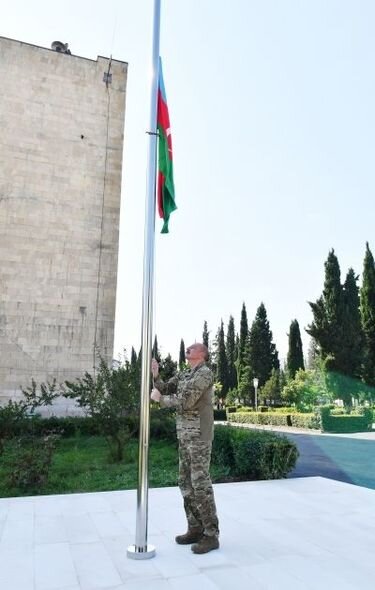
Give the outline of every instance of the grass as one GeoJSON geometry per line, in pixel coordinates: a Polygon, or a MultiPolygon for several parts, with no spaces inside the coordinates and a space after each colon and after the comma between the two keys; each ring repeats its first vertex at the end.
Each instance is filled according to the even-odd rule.
{"type": "MultiPolygon", "coordinates": [[[[120,463],[110,462],[107,443],[103,437],[95,436],[80,436],[74,438],[60,439],[53,459],[48,482],[38,490],[23,491],[17,488],[9,487],[8,479],[12,464],[11,460],[14,455],[14,445],[12,441],[8,443],[5,453],[0,459],[0,497],[9,497],[36,494],[55,494],[133,489],[137,488],[138,482],[138,444],[136,440],[130,441],[126,448],[124,461],[120,463]]],[[[160,440],[151,440],[149,450],[149,487],[177,486],[178,468],[178,453],[176,443],[160,440]]],[[[212,466],[212,477],[214,481],[223,481],[226,477],[225,469],[217,466],[212,466]]]]}

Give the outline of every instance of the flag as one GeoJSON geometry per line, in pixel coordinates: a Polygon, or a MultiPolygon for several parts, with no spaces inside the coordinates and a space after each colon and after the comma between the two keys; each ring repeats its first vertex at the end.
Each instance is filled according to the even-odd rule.
{"type": "Polygon", "coordinates": [[[177,209],[175,202],[175,196],[173,176],[173,165],[172,142],[168,109],[162,71],[161,61],[159,58],[159,81],[158,94],[157,125],[159,138],[158,143],[158,178],[157,199],[159,215],[164,221],[161,233],[168,233],[168,226],[170,214],[177,209]]]}

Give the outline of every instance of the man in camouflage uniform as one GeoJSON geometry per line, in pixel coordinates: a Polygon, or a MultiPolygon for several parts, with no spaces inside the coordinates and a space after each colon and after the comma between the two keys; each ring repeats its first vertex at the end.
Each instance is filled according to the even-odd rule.
{"type": "Polygon", "coordinates": [[[176,407],[176,425],[179,444],[179,485],[183,498],[188,525],[188,532],[175,538],[178,544],[192,544],[193,553],[201,554],[219,548],[219,532],[215,501],[209,471],[213,433],[213,375],[206,363],[208,359],[208,351],[205,345],[196,343],[186,349],[186,358],[190,366],[189,370],[180,373],[164,384],[159,377],[159,366],[154,358],[152,362],[152,371],[155,382],[150,398],[160,403],[162,407],[176,407]]]}

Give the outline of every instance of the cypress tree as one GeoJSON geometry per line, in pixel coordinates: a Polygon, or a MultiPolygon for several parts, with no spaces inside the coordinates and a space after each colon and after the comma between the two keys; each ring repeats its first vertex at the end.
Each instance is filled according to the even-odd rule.
{"type": "Polygon", "coordinates": [[[254,396],[253,379],[253,374],[250,366],[248,361],[249,359],[249,339],[248,337],[245,347],[244,353],[246,362],[241,368],[241,371],[238,377],[238,383],[237,388],[238,394],[241,404],[250,405],[252,402],[254,396]]]}
{"type": "Polygon", "coordinates": [[[141,375],[142,367],[142,357],[143,355],[142,346],[141,344],[140,349],[137,358],[137,367],[140,375],[141,375]]]}
{"type": "Polygon", "coordinates": [[[344,303],[343,289],[340,280],[340,269],[337,257],[332,249],[329,253],[325,266],[325,279],[323,292],[321,296],[315,303],[309,302],[314,317],[313,321],[308,327],[306,331],[313,337],[319,348],[319,351],[323,360],[329,357],[332,370],[337,370],[337,361],[343,337],[344,303]]]}
{"type": "Polygon", "coordinates": [[[307,330],[316,342],[318,350],[328,372],[327,376],[329,388],[344,401],[345,405],[351,405],[352,396],[357,392],[358,385],[354,379],[359,378],[361,361],[363,354],[363,333],[361,327],[359,293],[356,276],[353,269],[349,269],[346,278],[345,283],[341,286],[339,262],[332,249],[325,264],[325,280],[323,293],[316,303],[310,303],[313,312],[314,320],[307,330]]]}
{"type": "Polygon", "coordinates": [[[316,366],[318,355],[317,346],[315,341],[311,336],[309,343],[308,351],[307,356],[307,368],[310,369],[314,369],[316,366]]]}
{"type": "Polygon", "coordinates": [[[156,359],[159,364],[160,364],[161,360],[161,356],[160,351],[158,345],[157,335],[155,335],[154,339],[154,343],[152,349],[152,357],[156,359]]]}
{"type": "Polygon", "coordinates": [[[233,316],[230,316],[228,324],[226,346],[227,363],[228,377],[228,390],[237,388],[237,376],[235,364],[236,358],[236,340],[235,331],[234,320],[233,316]]]}
{"type": "Polygon", "coordinates": [[[289,378],[293,379],[298,369],[304,369],[304,363],[302,342],[301,337],[299,325],[296,319],[291,322],[289,332],[289,346],[287,358],[287,370],[289,378]]]}
{"type": "Polygon", "coordinates": [[[242,390],[245,391],[247,387],[247,377],[243,379],[242,374],[245,369],[248,365],[248,343],[249,335],[247,313],[245,304],[244,302],[241,311],[240,330],[238,342],[238,349],[236,365],[237,373],[237,383],[242,382],[242,390]]]}
{"type": "Polygon", "coordinates": [[[130,363],[132,367],[135,367],[137,364],[137,355],[135,350],[134,347],[132,347],[131,352],[131,358],[130,363]]]}
{"type": "Polygon", "coordinates": [[[216,371],[217,379],[222,385],[221,394],[224,398],[228,391],[228,369],[226,352],[225,341],[224,329],[222,320],[220,327],[218,331],[217,340],[216,365],[216,371]]]}
{"type": "Polygon", "coordinates": [[[372,253],[367,242],[363,269],[362,286],[360,292],[360,307],[361,319],[364,336],[364,351],[362,375],[365,383],[374,387],[375,383],[375,265],[372,253]]]}
{"type": "Polygon", "coordinates": [[[238,358],[239,366],[243,366],[245,363],[245,351],[248,340],[249,333],[248,324],[247,313],[245,303],[243,303],[241,313],[240,330],[239,341],[238,358]]]}
{"type": "Polygon", "coordinates": [[[272,341],[273,337],[270,327],[265,306],[262,302],[258,308],[250,330],[249,341],[249,365],[251,369],[251,378],[257,377],[259,380],[259,387],[262,387],[271,376],[272,369],[280,369],[277,350],[275,345],[272,341]]]}
{"type": "Polygon", "coordinates": [[[182,338],[180,343],[179,360],[179,369],[182,370],[185,366],[186,361],[185,350],[184,340],[182,338]]]}
{"type": "Polygon", "coordinates": [[[203,332],[202,337],[202,341],[205,346],[209,349],[209,334],[208,330],[207,321],[204,321],[203,332]]]}
{"type": "Polygon", "coordinates": [[[235,342],[235,355],[234,353],[235,361],[239,360],[238,359],[239,351],[239,337],[238,333],[236,333],[235,342]]]}
{"type": "Polygon", "coordinates": [[[357,282],[359,277],[355,275],[354,269],[349,268],[343,288],[344,300],[344,319],[343,323],[344,329],[339,358],[341,371],[346,375],[355,378],[360,378],[363,355],[363,351],[364,337],[361,322],[359,289],[357,282]]]}

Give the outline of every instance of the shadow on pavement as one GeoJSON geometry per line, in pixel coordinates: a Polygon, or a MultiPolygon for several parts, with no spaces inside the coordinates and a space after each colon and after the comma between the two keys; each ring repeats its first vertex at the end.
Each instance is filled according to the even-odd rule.
{"type": "Polygon", "coordinates": [[[290,478],[312,476],[320,476],[375,489],[375,441],[354,439],[347,437],[341,437],[325,435],[319,436],[292,433],[285,435],[297,444],[300,455],[295,468],[289,475],[290,478]]]}

